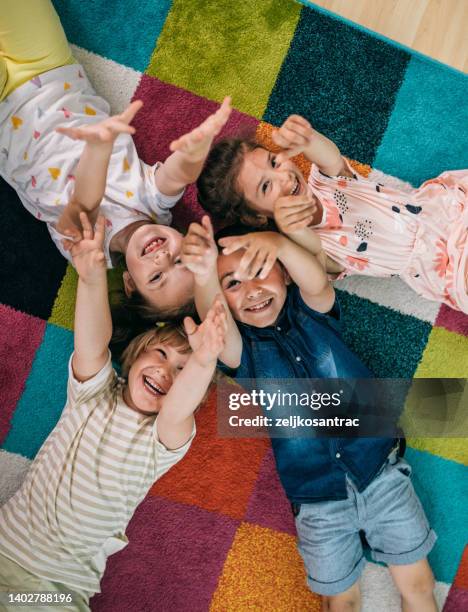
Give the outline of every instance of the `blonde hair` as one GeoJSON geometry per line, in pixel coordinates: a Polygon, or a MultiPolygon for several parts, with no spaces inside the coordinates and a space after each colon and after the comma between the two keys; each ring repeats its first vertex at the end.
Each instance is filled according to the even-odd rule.
{"type": "Polygon", "coordinates": [[[170,324],[165,324],[164,326],[155,328],[140,334],[133,339],[122,354],[121,361],[121,371],[123,377],[127,378],[130,369],[133,364],[143,352],[147,351],[152,345],[157,344],[169,345],[182,354],[188,354],[191,350],[187,336],[182,325],[170,324]]]}

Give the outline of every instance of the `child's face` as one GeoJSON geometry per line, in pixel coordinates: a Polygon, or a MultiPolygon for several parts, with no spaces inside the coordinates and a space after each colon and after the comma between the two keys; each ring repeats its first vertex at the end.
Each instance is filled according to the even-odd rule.
{"type": "Polygon", "coordinates": [[[169,390],[175,378],[183,368],[190,354],[183,354],[167,344],[155,343],[139,355],[130,368],[128,376],[128,384],[124,392],[124,398],[128,405],[140,412],[150,414],[158,413],[162,405],[162,401],[169,390]]]}
{"type": "Polygon", "coordinates": [[[132,235],[128,243],[125,255],[128,273],[124,275],[124,282],[128,294],[136,289],[144,298],[146,302],[154,306],[156,310],[182,306],[194,298],[194,281],[193,274],[183,266],[180,257],[183,236],[176,230],[168,226],[153,224],[147,224],[139,227],[132,235]]]}
{"type": "Polygon", "coordinates": [[[244,281],[240,281],[234,278],[234,274],[238,267],[244,251],[240,250],[227,256],[220,254],[217,261],[218,275],[223,293],[233,317],[238,321],[260,328],[269,326],[275,323],[286,300],[288,279],[284,270],[277,262],[265,279],[256,278],[244,281]]]}
{"type": "Polygon", "coordinates": [[[290,160],[278,164],[275,154],[263,148],[259,147],[246,153],[236,182],[242,193],[254,210],[269,217],[273,216],[274,205],[278,197],[304,195],[308,192],[307,184],[299,168],[290,160]]]}

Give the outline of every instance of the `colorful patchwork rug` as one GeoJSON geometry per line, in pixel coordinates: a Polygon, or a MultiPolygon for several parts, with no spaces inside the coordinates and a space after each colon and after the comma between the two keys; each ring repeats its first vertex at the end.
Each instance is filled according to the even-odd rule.
{"type": "MultiPolygon", "coordinates": [[[[117,0],[54,0],[77,60],[83,64],[97,91],[108,99],[114,112],[121,111],[131,99],[142,99],[146,104],[137,117],[135,139],[140,156],[150,165],[167,157],[169,141],[191,129],[216,108],[226,93],[232,95],[235,110],[223,134],[249,130],[268,144],[272,126],[279,126],[290,113],[302,114],[338,144],[342,152],[382,182],[415,186],[444,170],[468,167],[466,76],[416,54],[308,4],[285,0],[117,0]]],[[[279,484],[268,440],[224,439],[217,435],[216,398],[213,393],[197,417],[198,433],[189,455],[152,488],[128,525],[129,547],[109,559],[100,594],[91,600],[93,611],[300,611],[321,609],[320,598],[306,588],[304,568],[296,550],[294,525],[289,506],[279,484]]],[[[60,415],[65,400],[67,363],[72,350],[72,326],[76,275],[56,251],[45,226],[31,217],[22,207],[13,191],[0,181],[1,282],[0,287],[0,382],[1,386],[0,439],[0,503],[12,495],[21,482],[30,463],[60,415]]],[[[339,284],[346,340],[379,377],[466,377],[468,373],[468,317],[420,298],[397,279],[383,280],[354,277],[339,284]]],[[[468,535],[467,440],[453,439],[410,439],[406,457],[413,467],[414,484],[439,539],[429,558],[437,580],[437,599],[446,612],[468,610],[468,535]]],[[[399,611],[399,600],[386,568],[369,562],[362,578],[363,610],[399,611]]],[[[181,229],[201,214],[193,187],[176,209],[176,224],[181,229]]]]}

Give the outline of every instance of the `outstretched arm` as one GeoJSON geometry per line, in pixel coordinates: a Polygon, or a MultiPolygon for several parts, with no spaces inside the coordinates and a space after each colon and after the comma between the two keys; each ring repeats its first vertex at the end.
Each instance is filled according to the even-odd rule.
{"type": "Polygon", "coordinates": [[[217,358],[224,346],[226,327],[226,310],[219,295],[209,310],[203,323],[199,326],[188,316],[184,321],[184,326],[193,352],[189,358],[182,371],[176,378],[164,400],[157,418],[158,437],[167,448],[177,449],[187,442],[193,430],[193,413],[202,401],[212,379],[216,366],[217,358]]]}
{"type": "Polygon", "coordinates": [[[230,97],[226,97],[218,110],[192,131],[173,141],[170,145],[172,153],[160,167],[156,170],[155,181],[160,192],[169,196],[179,194],[184,187],[196,181],[200,174],[214,138],[221,130],[226,123],[232,110],[230,97]]]}
{"type": "Polygon", "coordinates": [[[218,277],[216,264],[218,252],[214,239],[212,225],[208,216],[203,216],[202,224],[192,223],[184,240],[182,250],[182,260],[186,267],[193,272],[195,280],[195,301],[199,317],[204,319],[216,295],[225,307],[226,313],[226,334],[225,345],[220,355],[221,361],[231,368],[237,368],[240,363],[242,351],[242,339],[236,324],[224,299],[218,277]]]}
{"type": "Polygon", "coordinates": [[[350,173],[336,144],[314,129],[306,119],[298,115],[291,115],[277,131],[273,133],[273,142],[286,149],[277,156],[279,162],[283,161],[300,153],[302,153],[311,161],[316,164],[321,171],[328,175],[333,176],[341,175],[348,176],[352,176],[350,173]]]}
{"type": "Polygon", "coordinates": [[[109,161],[111,157],[114,143],[118,135],[123,133],[134,134],[136,129],[129,125],[138,111],[143,105],[141,101],[134,101],[122,114],[107,118],[101,122],[76,128],[57,128],[57,132],[67,136],[74,140],[82,140],[86,143],[76,169],[74,189],[71,199],[56,225],[58,231],[74,240],[79,240],[81,236],[81,227],[79,218],[80,212],[86,212],[92,221],[96,219],[99,206],[105,192],[109,161]]]}
{"type": "Polygon", "coordinates": [[[107,270],[103,247],[105,224],[105,218],[100,215],[94,230],[86,214],[82,212],[80,216],[83,238],[80,242],[64,241],[65,248],[71,251],[73,262],[79,276],[75,310],[74,333],[74,352],[72,364],[75,376],[80,381],[84,381],[92,377],[100,371],[107,361],[108,347],[112,333],[112,326],[107,287],[107,270]]]}

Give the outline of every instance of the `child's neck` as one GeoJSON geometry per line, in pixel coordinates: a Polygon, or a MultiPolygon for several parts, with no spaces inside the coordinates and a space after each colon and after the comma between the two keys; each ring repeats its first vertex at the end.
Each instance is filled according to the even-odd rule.
{"type": "Polygon", "coordinates": [[[125,255],[129,241],[131,237],[136,230],[143,225],[149,224],[151,221],[146,221],[140,220],[133,223],[125,227],[114,235],[114,236],[111,240],[109,247],[110,251],[113,252],[123,253],[125,255]]]}

